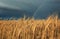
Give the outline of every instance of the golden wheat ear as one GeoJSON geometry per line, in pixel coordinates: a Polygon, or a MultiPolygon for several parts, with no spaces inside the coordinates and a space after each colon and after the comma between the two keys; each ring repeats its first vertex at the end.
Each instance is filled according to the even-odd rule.
{"type": "Polygon", "coordinates": [[[26,19],[25,15],[24,18],[21,18],[17,20],[13,19],[14,20],[0,20],[0,39],[60,39],[60,20],[57,15],[55,16],[50,16],[46,19],[42,19],[36,20],[33,18],[29,19],[31,18],[26,19]]]}

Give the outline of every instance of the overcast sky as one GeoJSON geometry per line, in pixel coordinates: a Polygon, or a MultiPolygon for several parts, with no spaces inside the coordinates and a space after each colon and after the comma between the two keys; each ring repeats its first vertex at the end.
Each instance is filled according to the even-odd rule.
{"type": "Polygon", "coordinates": [[[48,15],[52,10],[52,12],[56,11],[60,11],[60,0],[0,0],[0,7],[4,7],[13,9],[17,9],[24,10],[28,12],[34,13],[34,16],[38,17],[38,13],[41,17],[41,15],[45,17],[45,15],[48,15]]]}
{"type": "Polygon", "coordinates": [[[26,9],[24,10],[28,9],[32,9],[32,7],[37,7],[43,3],[44,3],[44,0],[0,0],[0,6],[5,7],[11,8],[22,9],[26,9]]]}
{"type": "MultiPolygon", "coordinates": [[[[27,10],[31,10],[35,8],[44,4],[47,2],[52,1],[57,1],[55,0],[0,0],[0,7],[3,6],[1,7],[6,7],[16,9],[22,9],[27,10]]],[[[59,1],[60,0],[58,0],[58,1],[59,1]]]]}

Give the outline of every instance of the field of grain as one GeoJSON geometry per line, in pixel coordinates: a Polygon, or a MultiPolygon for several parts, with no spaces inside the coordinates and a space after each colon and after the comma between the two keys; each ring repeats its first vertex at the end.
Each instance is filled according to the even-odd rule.
{"type": "Polygon", "coordinates": [[[36,20],[32,18],[32,19],[27,18],[29,19],[22,18],[17,20],[0,20],[0,39],[60,39],[60,18],[59,20],[57,16],[53,17],[51,16],[46,19],[36,20]]]}

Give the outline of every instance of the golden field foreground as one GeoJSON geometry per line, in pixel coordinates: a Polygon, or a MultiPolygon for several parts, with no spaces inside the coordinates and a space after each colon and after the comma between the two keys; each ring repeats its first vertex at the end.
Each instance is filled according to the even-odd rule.
{"type": "Polygon", "coordinates": [[[57,16],[55,17],[50,16],[50,17],[46,19],[36,20],[32,19],[34,18],[30,19],[26,19],[25,21],[25,18],[23,18],[16,20],[0,20],[0,39],[60,39],[60,18],[59,20],[57,16]]]}

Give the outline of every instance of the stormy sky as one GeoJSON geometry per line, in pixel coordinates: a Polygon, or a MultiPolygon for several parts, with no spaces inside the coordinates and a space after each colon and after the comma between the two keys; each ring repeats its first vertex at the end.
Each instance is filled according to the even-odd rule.
{"type": "MultiPolygon", "coordinates": [[[[17,14],[16,16],[20,13],[21,14],[25,14],[19,11],[24,11],[28,13],[27,15],[32,14],[31,16],[34,16],[36,18],[42,18],[46,17],[54,12],[57,12],[55,11],[60,12],[60,0],[0,0],[0,7],[8,8],[12,9],[21,10],[16,12],[20,12],[18,14],[16,13],[12,12],[14,13],[11,12],[11,14],[14,14],[12,15],[17,14]]],[[[4,13],[4,12],[5,11],[0,9],[0,12],[2,11],[3,12],[2,16],[5,14],[10,14],[10,12],[6,13],[8,12],[4,13]]],[[[8,10],[7,9],[7,11],[8,11],[8,10]]],[[[1,14],[2,13],[0,13],[0,14],[1,14]]],[[[0,17],[1,17],[1,16],[0,15],[0,17]]]]}

